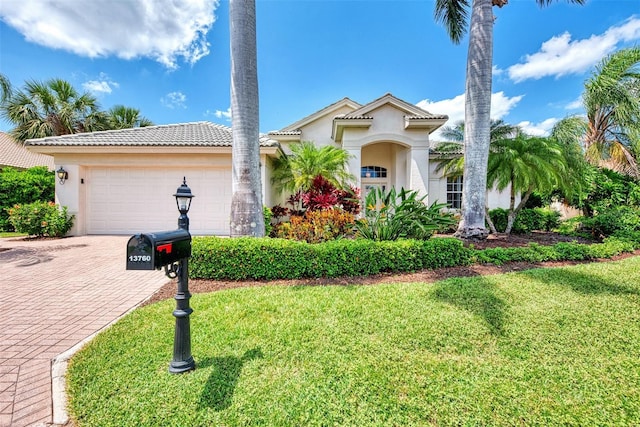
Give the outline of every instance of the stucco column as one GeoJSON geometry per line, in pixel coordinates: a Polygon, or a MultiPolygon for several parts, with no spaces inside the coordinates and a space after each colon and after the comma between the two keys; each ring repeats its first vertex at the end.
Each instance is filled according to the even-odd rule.
{"type": "Polygon", "coordinates": [[[409,163],[409,188],[418,191],[420,195],[424,195],[428,194],[429,172],[429,151],[428,147],[420,148],[415,147],[411,149],[409,163]]]}
{"type": "Polygon", "coordinates": [[[353,183],[354,187],[361,189],[361,151],[360,147],[352,148],[348,148],[344,148],[350,156],[348,164],[348,172],[353,175],[355,179],[353,183]]]}

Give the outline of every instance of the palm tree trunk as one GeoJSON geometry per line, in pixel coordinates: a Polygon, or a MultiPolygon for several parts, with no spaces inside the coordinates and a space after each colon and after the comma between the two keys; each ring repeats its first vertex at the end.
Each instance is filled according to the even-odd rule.
{"type": "Polygon", "coordinates": [[[265,229],[262,207],[262,189],[260,171],[259,134],[259,109],[257,67],[255,0],[230,0],[231,93],[232,131],[233,136],[232,153],[232,193],[230,228],[231,237],[245,236],[264,237],[265,229]]]}
{"type": "Polygon", "coordinates": [[[485,213],[486,221],[492,234],[498,234],[497,230],[489,214],[489,208],[487,205],[485,208],[485,213]]]}
{"type": "MultiPolygon", "coordinates": [[[[514,207],[515,201],[515,197],[512,197],[512,201],[511,201],[507,219],[507,225],[505,230],[505,234],[509,235],[511,232],[516,218],[518,214],[526,204],[529,198],[533,192],[533,189],[529,189],[522,197],[517,207],[514,207]]],[[[512,189],[512,193],[516,193],[513,191],[512,189]]]]}
{"type": "Polygon", "coordinates": [[[472,6],[466,78],[465,121],[464,144],[464,178],[462,212],[462,220],[456,233],[461,238],[484,239],[488,236],[488,231],[485,226],[485,210],[487,166],[489,150],[490,134],[490,114],[492,83],[493,14],[492,9],[492,0],[473,0],[472,6]]]}

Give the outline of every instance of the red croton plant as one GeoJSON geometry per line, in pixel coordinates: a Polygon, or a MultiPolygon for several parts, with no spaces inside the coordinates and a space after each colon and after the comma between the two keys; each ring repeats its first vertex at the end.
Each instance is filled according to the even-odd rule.
{"type": "Polygon", "coordinates": [[[339,237],[335,234],[342,234],[347,235],[351,234],[356,215],[360,212],[360,192],[358,188],[339,189],[320,174],[314,178],[309,189],[299,191],[288,198],[289,209],[276,204],[271,210],[274,218],[279,221],[289,215],[289,222],[280,222],[274,227],[273,236],[315,242],[328,240],[339,237]]]}

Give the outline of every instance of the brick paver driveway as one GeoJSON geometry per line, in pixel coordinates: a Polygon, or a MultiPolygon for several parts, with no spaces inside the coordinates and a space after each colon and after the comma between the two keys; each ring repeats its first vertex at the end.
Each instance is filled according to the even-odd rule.
{"type": "MultiPolygon", "coordinates": [[[[0,427],[44,426],[53,424],[52,360],[111,323],[147,298],[168,281],[162,271],[126,271],[125,264],[127,236],[84,236],[52,240],[26,241],[0,238],[0,427]]],[[[56,422],[64,422],[65,414],[56,413],[56,422]]]]}

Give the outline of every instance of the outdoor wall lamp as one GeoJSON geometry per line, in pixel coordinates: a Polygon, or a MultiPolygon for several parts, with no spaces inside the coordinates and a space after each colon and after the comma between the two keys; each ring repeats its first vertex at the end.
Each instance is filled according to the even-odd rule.
{"type": "Polygon", "coordinates": [[[59,183],[63,186],[65,182],[68,178],[68,173],[61,165],[60,167],[56,172],[56,174],[59,180],[59,183]]]}

